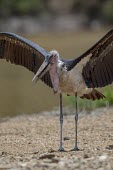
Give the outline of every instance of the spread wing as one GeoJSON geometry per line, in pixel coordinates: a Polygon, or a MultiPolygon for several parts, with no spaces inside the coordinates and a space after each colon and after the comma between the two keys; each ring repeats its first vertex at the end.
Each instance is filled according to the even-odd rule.
{"type": "MultiPolygon", "coordinates": [[[[12,33],[11,33],[4,32],[0,33],[0,59],[6,59],[7,62],[10,62],[14,64],[23,66],[30,70],[31,71],[35,73],[36,73],[39,68],[45,59],[48,57],[49,53],[50,52],[48,52],[39,46],[32,42],[22,37],[12,33]]],[[[52,88],[52,85],[49,73],[48,71],[42,78],[41,80],[45,83],[50,87],[52,88]]]]}
{"type": "Polygon", "coordinates": [[[101,39],[92,47],[87,51],[79,57],[78,56],[79,64],[82,63],[82,60],[86,61],[84,65],[82,70],[82,74],[86,84],[89,88],[92,88],[103,87],[112,83],[113,81],[113,29],[112,29],[101,39]]]}

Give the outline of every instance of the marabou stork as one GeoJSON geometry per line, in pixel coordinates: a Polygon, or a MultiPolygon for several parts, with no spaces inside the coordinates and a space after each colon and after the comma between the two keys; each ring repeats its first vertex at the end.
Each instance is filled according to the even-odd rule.
{"type": "Polygon", "coordinates": [[[75,145],[73,150],[78,150],[77,143],[77,124],[78,120],[77,101],[77,97],[89,99],[94,100],[106,97],[94,88],[99,88],[107,86],[113,82],[113,29],[112,29],[94,45],[84,53],[78,57],[74,59],[66,60],[60,58],[59,53],[55,50],[48,52],[44,49],[32,42],[22,37],[12,33],[4,32],[0,33],[0,58],[10,62],[17,65],[21,65],[32,71],[35,75],[33,79],[35,82],[40,79],[47,85],[52,88],[54,93],[59,93],[60,97],[60,146],[59,151],[63,151],[62,142],[62,128],[63,124],[62,101],[62,93],[65,93],[69,95],[74,95],[76,103],[75,122],[75,145]]]}

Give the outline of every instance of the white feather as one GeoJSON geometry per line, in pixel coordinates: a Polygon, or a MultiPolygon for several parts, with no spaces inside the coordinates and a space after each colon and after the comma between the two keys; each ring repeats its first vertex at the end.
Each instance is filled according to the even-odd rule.
{"type": "Polygon", "coordinates": [[[72,70],[68,71],[64,68],[64,70],[61,70],[61,64],[63,63],[59,62],[58,64],[58,68],[57,71],[58,69],[59,81],[59,91],[66,93],[70,95],[74,95],[77,92],[78,95],[81,96],[84,94],[86,94],[92,91],[92,89],[91,88],[87,88],[87,87],[84,81],[82,74],[82,70],[83,68],[89,60],[91,56],[92,55],[88,55],[88,56],[81,60],[72,70]]]}

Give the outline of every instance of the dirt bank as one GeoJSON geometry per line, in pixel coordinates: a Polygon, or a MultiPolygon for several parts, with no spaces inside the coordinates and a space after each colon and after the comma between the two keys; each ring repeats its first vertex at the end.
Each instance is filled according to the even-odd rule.
{"type": "Polygon", "coordinates": [[[28,170],[32,169],[33,170],[38,169],[42,170],[47,169],[47,170],[58,169],[71,169],[69,170],[78,169],[97,169],[101,170],[106,169],[113,169],[113,108],[100,109],[96,111],[89,115],[80,116],[79,121],[78,140],[78,144],[80,151],[74,152],[69,151],[74,147],[74,115],[68,116],[64,116],[64,120],[63,137],[69,140],[63,140],[63,144],[66,151],[61,153],[57,151],[59,147],[59,117],[52,115],[36,115],[36,114],[28,116],[24,115],[13,118],[9,118],[1,119],[0,124],[0,169],[11,169],[28,170]]]}

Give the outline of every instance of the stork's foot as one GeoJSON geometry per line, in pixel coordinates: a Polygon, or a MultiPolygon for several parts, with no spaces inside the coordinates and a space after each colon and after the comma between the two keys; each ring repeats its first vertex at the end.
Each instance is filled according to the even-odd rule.
{"type": "Polygon", "coordinates": [[[60,147],[58,151],[61,152],[65,152],[64,148],[62,147],[60,147]]]}
{"type": "Polygon", "coordinates": [[[70,151],[79,151],[79,148],[77,147],[73,147],[75,148],[70,151]]]}

